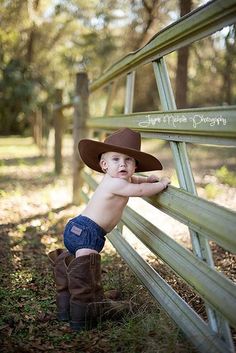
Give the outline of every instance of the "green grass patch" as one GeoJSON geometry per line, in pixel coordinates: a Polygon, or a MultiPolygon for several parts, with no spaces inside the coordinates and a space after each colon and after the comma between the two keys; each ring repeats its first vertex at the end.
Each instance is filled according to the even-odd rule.
{"type": "Polygon", "coordinates": [[[205,189],[207,199],[215,199],[217,195],[219,195],[221,192],[218,186],[214,184],[207,184],[204,189],[205,189]]]}
{"type": "Polygon", "coordinates": [[[218,178],[221,183],[226,184],[232,187],[236,187],[236,173],[234,172],[229,171],[227,167],[226,166],[222,166],[221,168],[216,171],[216,177],[218,178]]]}
{"type": "Polygon", "coordinates": [[[39,156],[40,152],[38,148],[34,143],[32,138],[30,137],[25,137],[23,138],[19,136],[10,136],[6,137],[1,137],[0,142],[0,159],[21,158],[23,158],[28,157],[33,155],[35,156],[39,156]]]}

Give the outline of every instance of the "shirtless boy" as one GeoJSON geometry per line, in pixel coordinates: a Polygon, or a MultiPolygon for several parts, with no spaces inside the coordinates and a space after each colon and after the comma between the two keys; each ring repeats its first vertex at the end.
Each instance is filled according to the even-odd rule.
{"type": "Polygon", "coordinates": [[[150,196],[158,193],[166,189],[171,180],[165,177],[160,179],[153,175],[147,177],[139,176],[134,176],[134,172],[141,172],[162,169],[162,165],[155,157],[140,150],[141,140],[140,134],[127,128],[119,130],[108,137],[104,142],[100,142],[86,139],[81,140],[79,144],[79,150],[81,158],[87,166],[99,172],[104,173],[102,180],[81,215],[70,220],[66,226],[64,234],[64,243],[69,252],[76,257],[72,260],[65,261],[67,265],[67,272],[69,281],[70,303],[70,323],[72,328],[79,330],[85,326],[85,316],[89,317],[96,316],[88,312],[88,308],[91,303],[97,303],[104,299],[100,279],[100,254],[105,242],[105,235],[111,231],[118,223],[122,216],[123,211],[130,197],[150,196]]]}

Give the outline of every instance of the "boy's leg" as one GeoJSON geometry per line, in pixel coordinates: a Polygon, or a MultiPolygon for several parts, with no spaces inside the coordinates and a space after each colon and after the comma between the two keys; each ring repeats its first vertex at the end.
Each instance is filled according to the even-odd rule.
{"type": "Polygon", "coordinates": [[[86,248],[82,248],[82,249],[77,250],[75,254],[76,257],[78,257],[92,254],[93,253],[97,254],[99,253],[95,250],[86,248]]]}
{"type": "Polygon", "coordinates": [[[48,257],[52,266],[53,270],[54,277],[56,285],[56,298],[57,312],[57,316],[58,320],[63,321],[68,321],[69,317],[70,295],[68,287],[68,281],[66,269],[65,265],[64,260],[69,254],[69,252],[62,249],[57,249],[49,253],[48,257]]]}

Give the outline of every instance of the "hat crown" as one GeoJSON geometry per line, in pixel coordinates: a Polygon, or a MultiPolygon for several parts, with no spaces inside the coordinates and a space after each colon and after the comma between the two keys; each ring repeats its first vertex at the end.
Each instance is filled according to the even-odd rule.
{"type": "Polygon", "coordinates": [[[125,128],[121,129],[107,137],[104,141],[104,143],[112,145],[130,149],[139,150],[140,152],[141,144],[141,138],[140,133],[130,130],[132,129],[125,128]]]}
{"type": "Polygon", "coordinates": [[[84,139],[80,140],[79,144],[79,148],[80,156],[84,163],[92,169],[99,172],[103,172],[101,168],[100,162],[100,158],[103,153],[110,152],[115,152],[127,155],[133,158],[137,161],[137,167],[136,172],[141,172],[155,170],[159,170],[163,168],[159,160],[155,157],[151,155],[140,150],[141,146],[141,136],[139,132],[136,132],[128,128],[123,128],[107,137],[104,142],[96,141],[88,139],[84,139]]]}

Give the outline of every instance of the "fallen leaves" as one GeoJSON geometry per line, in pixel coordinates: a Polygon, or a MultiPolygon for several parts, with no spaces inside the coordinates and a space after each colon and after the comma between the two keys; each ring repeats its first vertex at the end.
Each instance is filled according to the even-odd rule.
{"type": "MultiPolygon", "coordinates": [[[[0,296],[1,303],[0,310],[0,329],[1,353],[37,353],[41,352],[66,353],[70,352],[85,353],[107,353],[118,352],[127,353],[152,351],[156,353],[156,346],[161,347],[163,352],[173,352],[190,353],[195,351],[191,344],[182,337],[178,335],[179,331],[164,314],[159,315],[160,310],[146,291],[136,280],[127,267],[115,253],[103,252],[102,256],[103,266],[102,276],[105,289],[110,299],[131,299],[137,303],[137,308],[132,317],[123,322],[118,323],[110,322],[103,323],[96,329],[86,332],[76,333],[71,330],[68,323],[61,323],[56,320],[55,290],[53,278],[46,254],[50,251],[62,246],[62,234],[65,221],[77,212],[77,207],[70,205],[53,210],[48,199],[47,192],[54,188],[54,193],[62,192],[64,196],[63,204],[68,203],[68,180],[62,180],[60,187],[56,175],[48,174],[50,170],[50,165],[39,166],[32,171],[31,165],[25,167],[24,173],[13,174],[11,181],[17,181],[19,195],[7,194],[8,188],[4,194],[1,218],[3,224],[0,228],[0,279],[1,283],[0,296]]],[[[204,317],[204,307],[200,298],[190,291],[160,263],[157,269],[191,305],[204,317]]],[[[223,271],[233,279],[235,276],[234,259],[215,248],[214,254],[218,268],[223,271]]]]}

